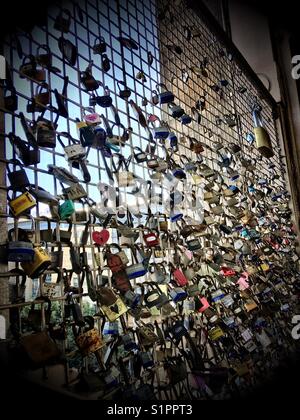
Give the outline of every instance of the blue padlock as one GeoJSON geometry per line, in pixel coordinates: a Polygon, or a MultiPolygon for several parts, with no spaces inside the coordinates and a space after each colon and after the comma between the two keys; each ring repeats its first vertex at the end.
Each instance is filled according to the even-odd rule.
{"type": "Polygon", "coordinates": [[[192,118],[189,115],[185,114],[183,116],[182,114],[180,121],[181,119],[181,123],[184,125],[187,125],[191,123],[192,122],[192,118]]]}
{"type": "Polygon", "coordinates": [[[173,132],[169,134],[169,136],[170,144],[172,148],[177,148],[178,144],[178,139],[175,133],[174,134],[173,132]]]}
{"type": "Polygon", "coordinates": [[[161,93],[159,93],[159,101],[160,105],[174,102],[175,98],[173,93],[167,90],[167,87],[163,84],[158,84],[157,86],[156,84],[157,91],[161,90],[161,93]]]}

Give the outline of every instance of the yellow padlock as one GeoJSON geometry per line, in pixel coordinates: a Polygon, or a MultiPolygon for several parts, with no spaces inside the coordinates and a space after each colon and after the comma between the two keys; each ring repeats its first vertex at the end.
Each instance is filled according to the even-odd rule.
{"type": "Polygon", "coordinates": [[[267,271],[270,269],[269,265],[266,263],[262,263],[264,264],[261,264],[260,268],[264,271],[266,272],[267,271]]]}
{"type": "Polygon", "coordinates": [[[254,132],[256,141],[256,145],[258,150],[261,154],[262,155],[267,158],[270,158],[274,156],[274,152],[273,151],[270,137],[267,131],[264,127],[256,127],[255,129],[254,127],[254,132]]]}
{"type": "Polygon", "coordinates": [[[34,258],[32,262],[27,262],[21,263],[21,265],[25,273],[31,278],[36,278],[40,276],[51,264],[51,259],[49,255],[45,249],[41,247],[38,247],[34,248],[34,258]]]}
{"type": "Polygon", "coordinates": [[[101,306],[101,310],[106,317],[107,317],[108,321],[113,322],[117,320],[120,316],[127,312],[127,308],[123,301],[119,296],[116,301],[113,305],[109,306],[103,305],[101,306]]]}
{"type": "Polygon", "coordinates": [[[253,110],[254,127],[254,132],[256,143],[257,148],[261,155],[267,158],[270,158],[274,156],[274,153],[272,149],[272,145],[270,137],[267,131],[264,127],[263,121],[261,113],[262,111],[262,107],[256,105],[253,110]]]}
{"type": "Polygon", "coordinates": [[[224,333],[222,329],[218,326],[210,330],[208,334],[209,334],[209,338],[213,341],[215,341],[221,337],[224,336],[224,333]]]}
{"type": "Polygon", "coordinates": [[[36,206],[36,202],[34,198],[27,192],[25,192],[18,197],[9,201],[9,206],[13,215],[13,216],[17,217],[28,210],[36,206]]]}

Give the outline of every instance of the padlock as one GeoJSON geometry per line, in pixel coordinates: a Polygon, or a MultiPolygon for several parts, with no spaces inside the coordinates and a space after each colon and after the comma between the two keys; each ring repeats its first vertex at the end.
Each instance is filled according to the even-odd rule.
{"type": "Polygon", "coordinates": [[[209,303],[205,297],[197,297],[195,300],[195,310],[198,312],[202,313],[206,311],[206,310],[210,308],[210,304],[209,303]]]}
{"type": "Polygon", "coordinates": [[[104,89],[104,95],[102,96],[97,96],[94,94],[90,97],[89,101],[89,105],[92,106],[98,105],[104,108],[108,108],[112,106],[113,104],[112,98],[110,95],[110,91],[108,86],[105,86],[104,89]]]}
{"type": "Polygon", "coordinates": [[[4,90],[4,108],[7,110],[11,112],[13,112],[17,111],[18,107],[18,97],[16,93],[16,89],[11,85],[12,84],[6,83],[4,90]],[[9,95],[6,93],[10,92],[10,94],[9,95]]]}
{"type": "Polygon", "coordinates": [[[35,111],[33,112],[42,112],[44,111],[46,106],[50,103],[50,97],[51,97],[48,85],[45,83],[39,84],[36,88],[35,94],[33,98],[33,101],[35,105],[35,111]]]}
{"type": "Polygon", "coordinates": [[[119,89],[119,94],[122,99],[128,99],[131,95],[132,92],[131,91],[126,85],[124,82],[119,80],[117,82],[119,89]]]}
{"type": "Polygon", "coordinates": [[[83,109],[82,107],[82,120],[84,120],[88,126],[89,125],[95,126],[101,123],[101,118],[99,114],[95,112],[93,108],[88,107],[84,107],[83,109]]]}
{"type": "Polygon", "coordinates": [[[94,78],[92,74],[92,70],[93,62],[91,61],[87,68],[82,72],[80,74],[80,81],[88,92],[93,91],[98,89],[100,85],[98,81],[94,78]]]}
{"type": "Polygon", "coordinates": [[[35,124],[33,125],[33,129],[36,134],[36,138],[38,146],[42,147],[51,148],[55,148],[56,146],[56,133],[54,125],[51,121],[46,119],[42,117],[39,117],[35,124]]]}
{"type": "Polygon", "coordinates": [[[131,290],[128,290],[124,295],[124,301],[126,305],[130,308],[134,310],[135,309],[140,305],[141,301],[141,295],[131,290]]]}
{"type": "Polygon", "coordinates": [[[34,165],[40,163],[40,151],[37,146],[32,144],[32,145],[18,137],[12,133],[9,133],[8,137],[17,155],[24,165],[25,166],[29,166],[34,165]]]}
{"type": "Polygon", "coordinates": [[[28,236],[25,230],[19,228],[17,231],[18,240],[13,240],[13,235],[14,229],[10,229],[8,232],[8,238],[7,251],[6,255],[7,257],[7,261],[12,262],[32,262],[34,258],[34,252],[33,245],[28,236]]]}
{"type": "Polygon", "coordinates": [[[109,231],[106,229],[101,230],[103,231],[93,231],[92,234],[92,238],[95,244],[98,245],[102,246],[106,244],[109,239],[110,235],[109,231]]]}
{"type": "Polygon", "coordinates": [[[101,305],[101,309],[100,307],[101,312],[105,315],[108,320],[108,321],[113,322],[117,320],[121,316],[126,313],[128,309],[127,308],[123,301],[120,297],[117,297],[116,301],[111,305],[109,306],[105,305],[101,305]]]}
{"type": "Polygon", "coordinates": [[[36,202],[33,197],[28,193],[30,192],[26,192],[15,198],[12,199],[8,198],[8,203],[11,211],[14,217],[18,217],[22,214],[28,213],[32,208],[36,206],[36,202]]]}
{"type": "Polygon", "coordinates": [[[83,357],[84,356],[88,356],[89,354],[98,352],[101,348],[105,346],[105,344],[101,337],[99,332],[94,326],[94,321],[93,317],[85,316],[83,322],[88,323],[88,327],[83,330],[76,331],[75,327],[73,330],[75,337],[75,341],[83,357]]]}
{"type": "Polygon", "coordinates": [[[172,117],[177,119],[182,117],[184,114],[185,113],[183,108],[181,106],[177,105],[174,103],[169,103],[169,107],[172,117]]]}
{"type": "Polygon", "coordinates": [[[124,126],[121,124],[117,126],[124,131],[123,132],[122,135],[114,135],[113,132],[114,127],[118,125],[114,124],[111,129],[112,131],[112,136],[107,137],[107,142],[106,144],[110,146],[110,145],[114,145],[121,146],[125,145],[125,142],[129,139],[128,132],[124,126]]]}
{"type": "Polygon", "coordinates": [[[172,337],[177,343],[184,337],[187,336],[188,332],[184,325],[183,321],[176,321],[174,324],[167,328],[167,329],[166,333],[172,337]]]}
{"type": "Polygon", "coordinates": [[[39,230],[40,234],[40,238],[41,242],[50,242],[50,244],[53,240],[53,232],[51,227],[51,223],[49,219],[47,218],[45,218],[45,222],[47,223],[47,228],[45,229],[41,229],[39,230]]]}
{"type": "Polygon", "coordinates": [[[170,263],[171,268],[171,272],[174,279],[178,286],[185,286],[188,284],[188,280],[187,279],[184,275],[182,271],[178,268],[177,269],[171,264],[170,263]]]}
{"type": "MultiPolygon", "coordinates": [[[[35,307],[35,303],[32,303],[28,314],[28,318],[27,319],[31,326],[32,327],[36,330],[41,330],[42,326],[42,311],[40,307],[40,309],[36,309],[35,307]]],[[[51,314],[51,301],[48,297],[44,296],[40,296],[35,299],[37,300],[41,300],[45,301],[46,308],[44,310],[44,320],[46,325],[50,324],[51,314]]]]}
{"type": "Polygon", "coordinates": [[[157,91],[161,91],[160,92],[158,95],[159,97],[159,101],[160,105],[164,104],[173,103],[175,98],[173,93],[167,90],[167,87],[163,84],[158,84],[157,86],[156,84],[157,91]]]}
{"type": "Polygon", "coordinates": [[[173,132],[170,132],[169,136],[169,140],[171,148],[175,151],[179,150],[178,149],[178,139],[177,135],[173,132]]]}
{"type": "Polygon", "coordinates": [[[66,195],[67,199],[74,201],[77,201],[81,199],[87,198],[87,194],[82,185],[78,183],[66,188],[63,188],[63,194],[66,195]]]}
{"type": "Polygon", "coordinates": [[[142,163],[147,161],[148,159],[148,155],[144,152],[143,152],[141,148],[137,147],[134,147],[133,150],[137,150],[137,152],[134,152],[134,157],[137,163],[142,163]]]}
{"type": "Polygon", "coordinates": [[[62,268],[63,264],[63,252],[61,243],[57,243],[56,247],[52,246],[51,249],[50,254],[51,264],[49,267],[50,272],[52,270],[54,271],[60,268],[62,268]],[[57,250],[54,249],[57,247],[57,250]]]}
{"type": "Polygon", "coordinates": [[[177,303],[186,299],[187,297],[187,292],[181,287],[173,287],[169,292],[170,296],[174,302],[175,303],[177,303]]]}
{"type": "Polygon", "coordinates": [[[58,141],[64,149],[66,161],[67,160],[78,160],[85,158],[86,154],[86,152],[83,146],[69,135],[68,133],[64,132],[57,134],[58,141]],[[66,137],[71,143],[70,145],[66,146],[62,140],[62,137],[66,137]]]}
{"type": "Polygon", "coordinates": [[[107,45],[104,38],[101,35],[100,37],[96,37],[94,42],[93,51],[94,54],[100,54],[100,55],[106,52],[107,48],[107,45]]]}
{"type": "Polygon", "coordinates": [[[147,284],[148,291],[147,292],[144,297],[144,300],[147,307],[150,308],[156,307],[158,309],[162,308],[165,304],[169,302],[169,300],[166,294],[162,292],[158,285],[155,283],[144,283],[144,285],[147,284]]]}
{"type": "Polygon", "coordinates": [[[215,341],[224,336],[224,333],[220,326],[216,326],[208,331],[209,338],[213,341],[215,341]]]}
{"type": "MultiPolygon", "coordinates": [[[[72,235],[72,224],[70,221],[69,224],[68,230],[63,230],[59,229],[59,242],[63,243],[64,244],[70,244],[72,235]]],[[[53,237],[54,241],[58,242],[58,237],[55,229],[53,233],[53,237]]]]}
{"type": "Polygon", "coordinates": [[[146,229],[143,233],[143,238],[147,247],[154,247],[159,245],[159,237],[158,232],[152,230],[146,229]]]}
{"type": "Polygon", "coordinates": [[[154,157],[151,157],[151,154],[149,159],[147,156],[147,167],[150,169],[157,169],[157,168],[159,165],[158,158],[154,157]]]}
{"type": "Polygon", "coordinates": [[[134,339],[130,333],[127,333],[121,337],[122,341],[122,345],[123,344],[126,351],[138,350],[138,347],[134,339]]]}
{"type": "Polygon", "coordinates": [[[255,128],[254,129],[254,133],[256,142],[256,146],[261,155],[267,158],[270,158],[274,156],[274,153],[272,147],[272,143],[269,135],[267,131],[263,126],[261,114],[262,109],[260,108],[262,107],[258,107],[253,110],[253,116],[255,128]]]}
{"type": "Polygon", "coordinates": [[[33,55],[26,55],[23,59],[22,63],[19,70],[21,74],[20,75],[21,78],[28,77],[33,78],[36,72],[36,68],[37,66],[36,61],[33,55]]]}
{"type": "Polygon", "coordinates": [[[72,271],[77,274],[81,274],[82,272],[82,264],[81,266],[82,259],[79,251],[79,247],[75,247],[72,242],[69,243],[70,253],[70,260],[72,268],[72,271]]]}
{"type": "Polygon", "coordinates": [[[163,263],[151,263],[149,266],[149,271],[151,280],[159,284],[165,284],[169,282],[169,279],[167,275],[166,269],[163,263]]]}
{"type": "Polygon", "coordinates": [[[145,269],[145,266],[141,263],[136,263],[129,266],[125,269],[128,279],[134,279],[145,276],[147,273],[147,269],[145,269]]]}
{"type": "Polygon", "coordinates": [[[61,220],[66,220],[70,218],[75,211],[75,209],[74,204],[72,200],[65,200],[65,202],[60,205],[59,206],[59,215],[61,220]]]}
{"type": "Polygon", "coordinates": [[[71,20],[71,14],[70,10],[63,8],[57,16],[54,23],[54,29],[55,29],[64,33],[68,33],[70,28],[71,20]]]}
{"type": "Polygon", "coordinates": [[[129,290],[132,290],[132,287],[129,279],[125,270],[121,270],[123,271],[118,271],[113,273],[112,278],[112,283],[115,289],[116,289],[122,293],[124,294],[125,293],[129,290]]]}
{"type": "Polygon", "coordinates": [[[11,185],[11,189],[15,191],[24,191],[22,190],[30,185],[26,172],[22,166],[19,160],[15,159],[16,160],[12,160],[8,161],[7,166],[7,174],[9,181],[11,185]],[[15,165],[14,166],[14,170],[12,171],[10,167],[11,164],[15,165]],[[19,169],[15,168],[17,167],[21,168],[19,169]]]}
{"type": "Polygon", "coordinates": [[[59,72],[59,69],[52,67],[52,57],[50,49],[48,45],[43,44],[38,46],[35,58],[37,63],[43,67],[47,67],[46,68],[55,72],[59,72]]]}
{"type": "Polygon", "coordinates": [[[183,114],[180,118],[180,122],[184,125],[187,125],[191,123],[192,122],[192,118],[188,115],[187,114],[183,114]]]}
{"type": "Polygon", "coordinates": [[[192,297],[197,296],[201,293],[200,292],[198,284],[189,284],[186,288],[186,289],[188,296],[192,297]]]}
{"type": "Polygon", "coordinates": [[[21,263],[21,265],[24,271],[29,277],[33,279],[39,277],[51,264],[51,260],[49,255],[45,249],[41,247],[35,247],[34,250],[34,258],[32,262],[25,262],[21,263]]]}
{"type": "Polygon", "coordinates": [[[105,322],[103,330],[103,335],[119,335],[119,326],[118,321],[111,322],[107,321],[108,322],[105,322]]]}
{"type": "MultiPolygon", "coordinates": [[[[64,60],[71,66],[75,66],[78,56],[78,52],[76,47],[70,40],[66,39],[62,36],[58,39],[58,45],[61,52],[64,60]]],[[[59,96],[57,95],[58,93],[56,90],[56,100],[59,96]]],[[[65,116],[67,116],[67,112],[65,112],[65,116]]],[[[63,98],[60,99],[63,100],[63,98]]]]}
{"type": "Polygon", "coordinates": [[[75,211],[75,221],[79,223],[82,222],[87,222],[89,219],[87,211],[83,208],[84,209],[75,211]]]}
{"type": "Polygon", "coordinates": [[[141,361],[142,365],[144,369],[150,368],[154,366],[154,361],[150,353],[151,352],[149,352],[144,351],[139,353],[139,357],[141,361]]]}
{"type": "Polygon", "coordinates": [[[153,115],[152,114],[149,118],[149,122],[151,122],[153,127],[153,133],[154,139],[162,140],[166,140],[168,137],[170,133],[170,130],[168,124],[165,122],[161,122],[159,118],[157,116],[153,115]],[[154,126],[156,121],[160,124],[158,125],[154,126]]]}
{"type": "Polygon", "coordinates": [[[192,239],[187,241],[187,246],[190,251],[195,251],[201,249],[201,243],[199,239],[192,239]]]}
{"type": "Polygon", "coordinates": [[[110,70],[111,67],[109,58],[108,58],[107,54],[102,54],[101,57],[102,70],[106,73],[110,70]]]}
{"type": "Polygon", "coordinates": [[[103,255],[101,251],[100,252],[100,247],[96,245],[96,246],[93,251],[93,256],[96,266],[100,268],[101,266],[102,268],[103,262],[103,255]],[[95,248],[97,248],[97,252],[96,253],[95,248]]]}
{"type": "Polygon", "coordinates": [[[107,264],[113,273],[124,270],[125,267],[121,257],[117,254],[122,251],[122,250],[118,244],[112,244],[106,247],[105,258],[107,262],[107,264]],[[110,249],[115,248],[119,251],[116,253],[112,253],[110,249]]]}
{"type": "Polygon", "coordinates": [[[151,103],[154,105],[158,105],[160,100],[159,99],[158,93],[157,90],[152,90],[151,103]]]}

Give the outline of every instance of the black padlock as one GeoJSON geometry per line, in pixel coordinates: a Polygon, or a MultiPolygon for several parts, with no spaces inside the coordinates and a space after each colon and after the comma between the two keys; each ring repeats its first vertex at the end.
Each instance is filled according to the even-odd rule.
{"type": "Polygon", "coordinates": [[[85,252],[85,248],[81,253],[80,251],[80,263],[81,267],[87,267],[88,265],[88,255],[86,251],[85,252]]]}
{"type": "Polygon", "coordinates": [[[76,273],[76,274],[80,274],[82,272],[82,268],[80,258],[80,254],[78,248],[79,247],[74,247],[74,246],[71,242],[70,244],[70,258],[72,267],[72,271],[76,273]]]}
{"type": "Polygon", "coordinates": [[[51,121],[40,117],[33,126],[33,129],[36,134],[36,138],[38,146],[42,147],[51,148],[55,148],[56,146],[56,133],[54,125],[51,121]]]}
{"type": "Polygon", "coordinates": [[[67,9],[63,8],[57,16],[55,20],[54,27],[55,29],[68,34],[70,26],[71,22],[71,12],[67,9]]]}
{"type": "Polygon", "coordinates": [[[137,150],[137,153],[134,153],[134,157],[137,162],[138,163],[142,163],[147,161],[148,159],[148,155],[144,152],[143,152],[141,148],[135,146],[133,150],[137,150]]]}
{"type": "Polygon", "coordinates": [[[8,136],[11,143],[17,155],[24,165],[24,166],[28,166],[33,165],[40,163],[40,152],[37,146],[32,148],[31,147],[28,143],[17,136],[13,133],[10,133],[8,136]]]}
{"type": "MultiPolygon", "coordinates": [[[[69,227],[68,230],[59,230],[59,238],[61,243],[69,244],[71,242],[72,232],[72,223],[69,223],[69,227]]],[[[56,230],[54,230],[53,235],[53,237],[54,241],[58,241],[57,234],[56,235],[56,230]]]]}
{"type": "Polygon", "coordinates": [[[18,97],[16,93],[16,89],[12,86],[8,86],[7,84],[4,89],[5,94],[4,95],[4,105],[5,109],[9,111],[14,112],[18,109],[18,97]],[[8,94],[7,96],[7,92],[10,92],[9,96],[8,94]]]}
{"type": "Polygon", "coordinates": [[[84,231],[83,229],[81,236],[80,243],[81,246],[85,246],[87,244],[90,234],[89,229],[90,223],[90,219],[85,225],[84,231]]]}
{"type": "Polygon", "coordinates": [[[105,54],[103,54],[102,57],[102,69],[104,72],[108,72],[110,69],[111,68],[110,61],[107,55],[105,54]]]}
{"type": "Polygon", "coordinates": [[[12,189],[16,191],[24,191],[22,190],[30,185],[26,172],[22,166],[19,160],[15,159],[16,160],[11,160],[7,165],[7,175],[12,189]],[[16,168],[12,171],[10,167],[11,163],[12,164],[16,167],[17,165],[20,169],[16,170],[16,168]]]}
{"type": "Polygon", "coordinates": [[[128,99],[131,95],[132,92],[131,91],[126,85],[123,81],[117,81],[117,82],[119,89],[119,94],[122,99],[128,99]]]}
{"type": "Polygon", "coordinates": [[[72,315],[74,321],[77,326],[84,326],[85,324],[84,318],[79,304],[74,299],[72,295],[73,294],[69,294],[67,298],[67,303],[65,306],[65,314],[66,318],[68,318],[72,315]]]}
{"type": "Polygon", "coordinates": [[[52,242],[53,238],[53,234],[51,226],[51,223],[49,219],[45,218],[45,222],[47,223],[47,229],[44,229],[40,230],[40,238],[41,242],[52,242]]]}
{"type": "Polygon", "coordinates": [[[55,250],[55,246],[51,247],[50,257],[51,259],[51,265],[49,266],[49,270],[55,270],[62,267],[63,265],[63,252],[61,243],[57,243],[56,248],[57,246],[57,250],[55,250]]]}
{"type": "Polygon", "coordinates": [[[84,71],[80,73],[80,80],[81,82],[84,86],[87,91],[93,91],[98,89],[99,87],[100,86],[98,81],[93,77],[92,72],[92,68],[93,62],[91,62],[88,67],[84,71]]]}
{"type": "Polygon", "coordinates": [[[139,354],[140,359],[144,369],[152,367],[154,364],[153,358],[152,357],[150,353],[151,352],[146,352],[144,351],[139,354]]]}
{"type": "Polygon", "coordinates": [[[101,35],[100,37],[96,37],[95,40],[93,48],[93,53],[96,54],[101,54],[105,53],[107,49],[107,45],[104,38],[101,35]]]}

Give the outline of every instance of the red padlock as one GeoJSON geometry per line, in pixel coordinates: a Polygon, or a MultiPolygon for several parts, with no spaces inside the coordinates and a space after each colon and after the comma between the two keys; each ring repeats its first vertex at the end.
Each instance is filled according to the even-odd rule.
{"type": "Polygon", "coordinates": [[[201,306],[198,310],[199,313],[202,313],[206,311],[210,306],[210,305],[206,298],[204,297],[198,299],[201,305],[201,306]]]}
{"type": "Polygon", "coordinates": [[[108,266],[112,272],[112,273],[116,273],[121,271],[125,269],[125,266],[122,260],[119,255],[111,253],[111,248],[112,246],[107,245],[107,251],[105,254],[105,256],[107,263],[108,266]]]}
{"type": "Polygon", "coordinates": [[[102,246],[106,244],[109,239],[110,235],[109,231],[105,229],[101,230],[103,231],[94,231],[92,234],[92,238],[95,244],[102,246]]]}
{"type": "Polygon", "coordinates": [[[220,274],[226,277],[232,276],[236,275],[236,272],[232,269],[229,267],[221,267],[220,274]]]}
{"type": "Polygon", "coordinates": [[[180,269],[176,269],[173,271],[173,275],[175,282],[176,280],[177,285],[182,287],[188,284],[188,280],[187,279],[183,273],[180,269]]]}
{"type": "Polygon", "coordinates": [[[144,231],[143,237],[147,247],[154,247],[159,245],[159,242],[158,233],[157,233],[153,231],[148,230],[149,233],[145,233],[144,231]]]}

